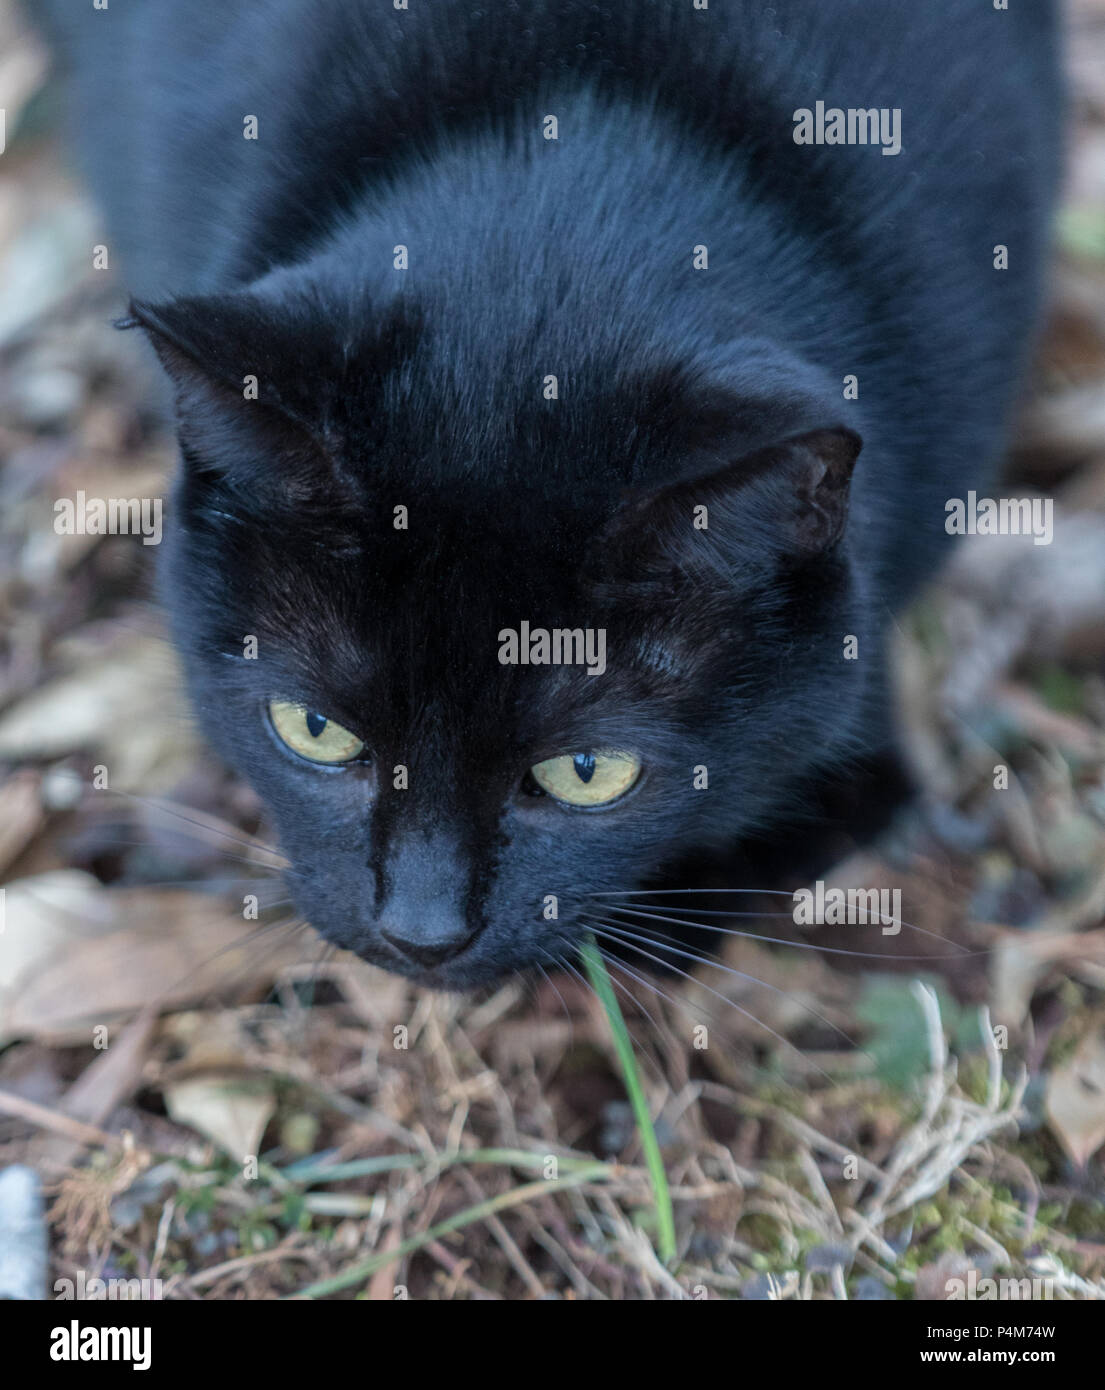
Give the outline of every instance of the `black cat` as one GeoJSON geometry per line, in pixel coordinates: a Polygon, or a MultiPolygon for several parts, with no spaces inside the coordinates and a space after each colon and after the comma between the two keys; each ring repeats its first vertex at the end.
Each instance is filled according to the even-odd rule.
{"type": "Polygon", "coordinates": [[[206,735],[271,808],[300,910],[327,939],[432,986],[470,987],[521,967],[568,958],[605,894],[633,890],[685,856],[765,830],[886,740],[883,635],[892,615],[944,554],[946,502],[992,480],[1037,316],[1060,119],[1052,7],[1042,0],[997,9],[982,0],[619,0],[408,0],[224,0],[218,3],[47,0],[54,44],[71,69],[83,161],[105,204],[132,308],[175,385],[182,457],[161,577],[172,626],[206,735]]]}

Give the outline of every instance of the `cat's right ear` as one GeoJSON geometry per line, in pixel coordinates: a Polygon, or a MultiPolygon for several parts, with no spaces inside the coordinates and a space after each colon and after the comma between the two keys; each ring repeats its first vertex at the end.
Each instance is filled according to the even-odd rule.
{"type": "Polygon", "coordinates": [[[799,568],[826,558],[836,551],[845,535],[852,472],[861,448],[861,438],[849,428],[836,426],[810,430],[736,456],[729,462],[706,464],[687,478],[627,499],[609,528],[604,543],[621,577],[732,575],[739,565],[799,568]]]}

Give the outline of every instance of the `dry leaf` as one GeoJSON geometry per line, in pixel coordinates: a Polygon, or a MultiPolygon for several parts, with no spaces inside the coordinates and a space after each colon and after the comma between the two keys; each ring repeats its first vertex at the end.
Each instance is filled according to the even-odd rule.
{"type": "Polygon", "coordinates": [[[1037,982],[1058,966],[1068,974],[1094,977],[1093,970],[1105,963],[1105,930],[1085,931],[1060,931],[1042,927],[1031,931],[998,927],[996,933],[991,970],[993,1015],[996,1021],[1010,1025],[1019,1025],[1027,1016],[1037,982]]]}
{"type": "Polygon", "coordinates": [[[54,680],[18,702],[0,718],[0,759],[50,759],[88,748],[107,769],[110,790],[146,790],[175,781],[196,756],[182,708],[178,703],[180,684],[171,652],[163,642],[143,636],[105,658],[91,659],[74,672],[54,680]]]}
{"type": "MultiPolygon", "coordinates": [[[[85,1069],[66,1093],[58,1107],[60,1112],[74,1119],[99,1127],[105,1122],[116,1107],[130,1098],[138,1087],[156,1020],[153,1011],[146,1011],[120,1031],[96,1060],[85,1069]]],[[[76,1140],[56,1134],[48,1139],[41,1150],[42,1156],[61,1167],[70,1166],[82,1147],[76,1140]]]]}
{"type": "Polygon", "coordinates": [[[1045,1102],[1050,1126],[1073,1161],[1083,1168],[1090,1158],[1105,1142],[1105,1032],[1098,1028],[1086,1035],[1068,1062],[1051,1073],[1048,1079],[1045,1102]]]}
{"type": "Polygon", "coordinates": [[[275,1110],[275,1098],[270,1084],[262,1076],[215,1075],[185,1079],[164,1088],[163,1095],[168,1112],[174,1121],[194,1128],[236,1160],[241,1161],[256,1156],[265,1129],[275,1110]]]}
{"type": "Polygon", "coordinates": [[[41,779],[36,771],[24,769],[15,773],[0,785],[0,872],[5,871],[39,833],[46,821],[41,792],[41,779]]]}
{"type": "Polygon", "coordinates": [[[208,997],[231,982],[236,989],[269,985],[283,969],[304,959],[302,940],[292,935],[274,951],[271,937],[260,951],[243,942],[258,926],[244,920],[228,904],[211,895],[180,890],[108,889],[90,875],[72,871],[59,871],[17,881],[6,889],[5,931],[0,936],[0,1045],[14,1037],[43,1037],[58,1040],[88,1039],[90,1028],[136,1012],[153,1002],[163,1010],[208,997]]]}

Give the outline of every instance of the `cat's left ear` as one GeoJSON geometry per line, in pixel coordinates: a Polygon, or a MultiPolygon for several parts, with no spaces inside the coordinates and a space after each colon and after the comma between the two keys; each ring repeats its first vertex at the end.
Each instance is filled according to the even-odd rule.
{"type": "Polygon", "coordinates": [[[260,403],[311,429],[323,404],[308,389],[326,380],[324,356],[331,346],[299,321],[289,307],[268,300],[251,290],[240,290],[229,294],[180,298],[160,304],[132,300],[127,317],[117,322],[117,328],[143,328],[175,390],[179,410],[184,415],[206,406],[260,403]]]}
{"type": "Polygon", "coordinates": [[[185,298],[158,305],[135,301],[119,326],[143,328],[174,389],[179,436],[185,468],[192,476],[223,477],[265,495],[275,493],[300,499],[322,493],[336,481],[354,489],[340,462],[342,431],[334,420],[334,402],[341,403],[347,371],[337,333],[328,317],[297,303],[265,298],[253,291],[243,290],[224,295],[185,298]]]}
{"type": "Polygon", "coordinates": [[[621,571],[694,573],[746,562],[798,566],[826,557],[838,547],[845,533],[853,468],[862,446],[860,436],[845,426],[835,426],[804,432],[721,464],[706,465],[692,476],[627,500],[607,534],[607,543],[622,562],[621,571]]]}

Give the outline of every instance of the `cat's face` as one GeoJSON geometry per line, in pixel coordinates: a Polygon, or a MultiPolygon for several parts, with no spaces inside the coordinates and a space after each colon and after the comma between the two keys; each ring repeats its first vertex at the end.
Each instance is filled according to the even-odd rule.
{"type": "Polygon", "coordinates": [[[840,540],[856,439],[826,429],[731,457],[731,427],[672,374],[619,385],[578,402],[520,398],[514,414],[435,400],[432,361],[413,344],[379,346],[388,357],[366,399],[351,384],[312,421],[309,395],[250,400],[224,385],[243,378],[242,357],[221,364],[228,337],[179,350],[184,334],[142,310],[181,393],[183,466],[163,583],[202,727],[216,748],[259,792],[275,823],[297,908],[327,940],[430,986],[467,989],[523,968],[569,958],[608,893],[637,889],[682,855],[768,821],[850,727],[862,684],[844,642],[856,630],[854,585],[840,540]],[[217,362],[195,372],[191,354],[217,362]]]}

